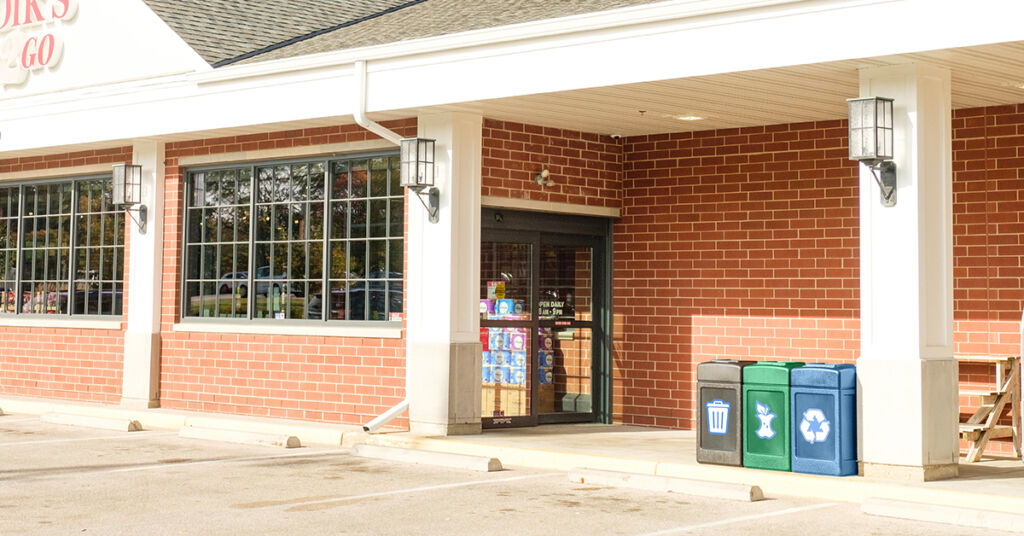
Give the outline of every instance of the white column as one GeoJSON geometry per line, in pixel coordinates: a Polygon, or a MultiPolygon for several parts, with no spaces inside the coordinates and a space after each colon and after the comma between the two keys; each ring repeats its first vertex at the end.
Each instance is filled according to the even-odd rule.
{"type": "Polygon", "coordinates": [[[421,115],[418,119],[418,136],[436,140],[436,185],[440,191],[439,223],[430,223],[426,211],[413,193],[409,193],[407,295],[408,312],[407,331],[407,391],[410,403],[410,428],[415,433],[438,435],[479,433],[481,429],[481,344],[479,338],[480,189],[481,183],[482,118],[477,115],[457,113],[421,115]]]}
{"type": "Polygon", "coordinates": [[[861,355],[858,363],[860,459],[865,476],[915,480],[935,480],[958,475],[958,369],[953,354],[953,307],[951,118],[950,71],[928,65],[914,64],[861,70],[859,95],[895,98],[895,153],[898,181],[897,205],[888,209],[880,204],[878,186],[864,165],[860,170],[861,310],[861,355]]]}
{"type": "Polygon", "coordinates": [[[145,233],[132,221],[129,226],[128,314],[127,328],[125,333],[123,367],[122,406],[136,408],[159,407],[160,340],[160,316],[162,285],[162,271],[164,175],[164,144],[157,142],[138,142],[133,145],[133,163],[142,165],[143,175],[142,199],[148,210],[145,233]]]}

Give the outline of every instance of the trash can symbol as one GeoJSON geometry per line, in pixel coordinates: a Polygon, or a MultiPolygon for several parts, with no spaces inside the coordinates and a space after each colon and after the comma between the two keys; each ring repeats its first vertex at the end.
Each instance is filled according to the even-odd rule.
{"type": "Polygon", "coordinates": [[[728,430],[729,412],[731,405],[719,399],[706,403],[708,428],[708,433],[716,435],[725,435],[728,430]]]}
{"type": "Polygon", "coordinates": [[[747,361],[717,360],[698,364],[697,369],[697,389],[694,410],[698,435],[696,449],[696,458],[698,462],[737,466],[741,465],[742,434],[740,429],[742,408],[742,395],[741,382],[743,369],[753,362],[747,361]]]}

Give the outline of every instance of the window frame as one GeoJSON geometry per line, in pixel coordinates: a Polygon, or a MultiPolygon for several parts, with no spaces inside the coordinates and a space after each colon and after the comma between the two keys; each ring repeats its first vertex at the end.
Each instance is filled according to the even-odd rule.
{"type": "MultiPolygon", "coordinates": [[[[404,253],[406,237],[404,222],[408,209],[406,192],[400,187],[402,194],[372,197],[367,183],[367,196],[356,199],[366,201],[368,212],[370,199],[385,199],[388,205],[385,225],[390,225],[391,199],[401,199],[403,211],[402,235],[385,237],[381,239],[368,236],[363,240],[367,245],[374,240],[392,241],[400,238],[403,251],[402,279],[381,279],[386,283],[384,293],[387,301],[392,282],[400,281],[402,289],[402,319],[370,320],[330,319],[330,296],[331,288],[330,259],[331,243],[352,238],[331,238],[333,219],[331,203],[345,200],[332,197],[332,165],[336,162],[362,160],[371,161],[376,158],[382,158],[386,161],[401,156],[397,150],[375,150],[365,152],[347,153],[221,163],[183,167],[181,173],[183,185],[182,192],[180,238],[181,242],[179,280],[178,322],[182,324],[217,326],[275,326],[279,329],[341,327],[368,329],[379,328],[398,329],[402,327],[406,315],[404,253]],[[188,280],[189,246],[204,246],[205,242],[189,242],[189,209],[202,208],[194,206],[194,174],[229,170],[248,169],[251,179],[248,207],[250,212],[248,232],[248,288],[253,289],[258,238],[256,226],[259,189],[259,168],[296,165],[297,164],[322,164],[324,172],[324,198],[318,201],[324,204],[324,231],[321,239],[306,239],[306,243],[319,243],[323,244],[321,319],[280,318],[259,318],[254,315],[255,307],[247,301],[245,318],[222,316],[187,316],[189,294],[187,290],[188,280]]],[[[372,279],[367,272],[362,280],[367,284],[367,296],[372,279]]],[[[364,298],[364,311],[369,310],[369,300],[364,298]]],[[[372,171],[372,165],[366,168],[368,180],[372,171]]],[[[251,289],[248,296],[255,295],[251,289]]],[[[391,312],[388,305],[386,315],[391,312]]]]}
{"type": "MultiPolygon", "coordinates": [[[[30,187],[71,184],[70,212],[65,216],[69,219],[68,230],[68,244],[66,249],[68,253],[67,302],[67,312],[42,313],[24,312],[24,301],[16,299],[16,310],[10,313],[0,306],[0,325],[17,325],[28,320],[39,320],[65,324],[69,321],[81,321],[85,323],[121,323],[127,312],[125,291],[127,286],[124,275],[128,265],[126,258],[128,253],[126,223],[127,218],[122,214],[119,231],[121,239],[111,246],[121,250],[121,255],[111,258],[112,283],[118,281],[113,275],[121,268],[120,289],[121,300],[119,304],[113,305],[111,313],[75,313],[76,299],[75,284],[81,280],[76,278],[76,260],[78,249],[90,249],[93,245],[80,246],[78,234],[78,219],[84,215],[111,214],[117,215],[122,212],[114,204],[112,210],[106,211],[101,208],[99,212],[87,211],[83,214],[80,204],[81,185],[90,181],[105,180],[112,186],[113,172],[18,180],[0,182],[0,189],[16,188],[18,192],[17,237],[16,247],[4,250],[16,252],[15,277],[13,281],[17,299],[25,293],[20,289],[26,281],[23,274],[26,249],[40,249],[26,247],[25,218],[36,218],[40,216],[26,216],[25,191],[30,187]]],[[[0,278],[5,285],[3,291],[7,293],[6,278],[0,278]]],[[[108,247],[104,244],[98,247],[108,247]]],[[[101,289],[104,283],[100,281],[101,289]]]]}

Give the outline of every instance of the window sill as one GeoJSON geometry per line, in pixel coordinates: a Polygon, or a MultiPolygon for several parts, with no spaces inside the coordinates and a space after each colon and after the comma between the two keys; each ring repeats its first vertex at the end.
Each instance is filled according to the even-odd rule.
{"type": "Polygon", "coordinates": [[[255,334],[268,335],[309,336],[401,339],[403,330],[401,327],[382,326],[319,326],[299,325],[289,326],[285,325],[277,326],[265,324],[247,324],[200,322],[182,322],[173,325],[173,332],[255,334]]]}
{"type": "Polygon", "coordinates": [[[122,320],[88,319],[79,319],[55,318],[45,315],[37,315],[30,317],[21,316],[8,318],[0,315],[0,327],[56,328],[85,329],[110,330],[122,330],[122,320]]]}

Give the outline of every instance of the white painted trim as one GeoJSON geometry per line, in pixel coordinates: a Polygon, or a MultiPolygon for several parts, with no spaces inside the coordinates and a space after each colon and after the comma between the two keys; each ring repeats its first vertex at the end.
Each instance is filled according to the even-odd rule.
{"type": "Polygon", "coordinates": [[[67,319],[60,319],[34,316],[30,318],[19,317],[7,318],[0,316],[0,327],[50,328],[86,329],[109,330],[122,330],[122,320],[67,319]]]}
{"type": "Polygon", "coordinates": [[[511,209],[538,212],[556,213],[613,218],[619,218],[621,214],[621,209],[612,207],[599,207],[524,199],[489,196],[483,196],[480,203],[485,207],[511,209]]]}
{"type": "Polygon", "coordinates": [[[0,182],[36,179],[40,179],[92,175],[102,173],[112,173],[113,164],[96,164],[83,166],[67,167],[44,169],[37,169],[5,173],[0,173],[0,182]]]}
{"type": "Polygon", "coordinates": [[[177,163],[182,167],[223,164],[264,160],[283,159],[346,153],[353,153],[383,150],[394,150],[398,147],[386,140],[377,139],[356,142],[352,142],[272,149],[215,154],[211,155],[199,155],[180,157],[177,163]]]}
{"type": "MultiPolygon", "coordinates": [[[[358,60],[375,60],[441,52],[479,46],[520,42],[527,39],[548,37],[555,35],[627,27],[638,24],[648,24],[800,2],[802,0],[691,0],[686,2],[671,1],[495,27],[358,48],[341,50],[249,64],[234,65],[190,75],[190,79],[201,85],[260,76],[349,65],[358,60]]],[[[851,4],[878,3],[888,0],[854,0],[851,4]]],[[[812,11],[821,7],[811,7],[803,10],[812,11]]]]}
{"type": "Polygon", "coordinates": [[[301,336],[348,337],[368,338],[399,339],[403,337],[403,329],[390,327],[360,326],[341,326],[327,327],[305,326],[276,326],[264,324],[243,324],[196,322],[182,322],[173,325],[173,332],[208,333],[223,333],[273,335],[301,336]]]}

